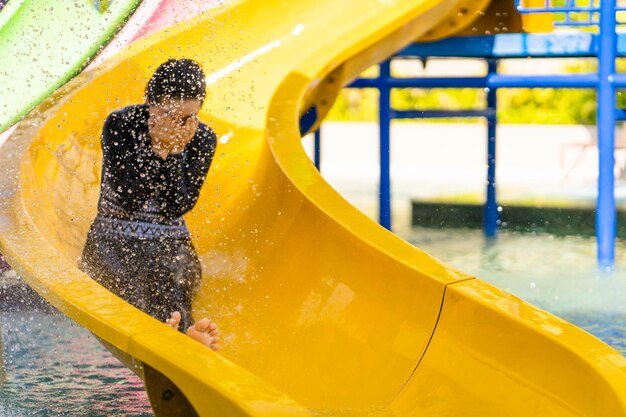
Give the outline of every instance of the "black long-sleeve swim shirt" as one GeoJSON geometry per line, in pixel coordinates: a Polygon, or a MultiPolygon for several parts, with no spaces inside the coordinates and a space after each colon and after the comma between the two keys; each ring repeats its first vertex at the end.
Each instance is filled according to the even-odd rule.
{"type": "Polygon", "coordinates": [[[200,123],[195,135],[180,154],[170,154],[164,160],[152,150],[148,127],[149,112],[147,104],[126,107],[110,114],[104,124],[101,141],[103,153],[100,205],[104,199],[112,200],[129,214],[139,213],[146,210],[166,219],[178,218],[192,209],[196,202],[214,156],[217,141],[214,131],[204,124],[200,123]]]}

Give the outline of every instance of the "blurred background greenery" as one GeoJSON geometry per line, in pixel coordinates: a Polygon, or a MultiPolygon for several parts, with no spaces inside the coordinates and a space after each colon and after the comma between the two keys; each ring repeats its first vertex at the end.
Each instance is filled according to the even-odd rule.
{"type": "MultiPolygon", "coordinates": [[[[525,89],[503,89],[498,91],[498,119],[500,123],[521,124],[578,124],[589,125],[595,124],[596,116],[596,90],[578,89],[525,89]]],[[[486,93],[481,89],[425,89],[409,88],[407,89],[393,89],[391,99],[393,108],[399,110],[410,110],[442,109],[451,110],[484,108],[486,104],[486,93]]],[[[343,89],[326,119],[334,121],[376,121],[378,117],[378,92],[374,89],[343,89]]],[[[597,71],[595,60],[568,60],[563,63],[563,73],[588,73],[597,71]]],[[[617,99],[618,107],[626,108],[626,92],[618,92],[617,99]]],[[[468,122],[468,119],[422,119],[431,122],[468,122]]],[[[626,72],[626,59],[617,59],[618,72],[626,72]]],[[[364,76],[376,76],[377,69],[367,70],[364,76]]],[[[394,74],[398,76],[406,76],[409,74],[394,74]]]]}

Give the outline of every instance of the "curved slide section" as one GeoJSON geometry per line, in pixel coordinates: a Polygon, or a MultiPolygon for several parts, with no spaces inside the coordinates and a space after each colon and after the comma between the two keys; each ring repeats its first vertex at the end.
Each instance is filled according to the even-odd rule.
{"type": "Polygon", "coordinates": [[[143,378],[156,415],[301,416],[410,416],[433,415],[494,416],[626,416],[626,359],[594,337],[479,280],[444,265],[367,219],[324,182],[302,149],[298,120],[312,106],[323,116],[339,90],[361,72],[466,10],[472,14],[489,3],[466,0],[242,0],[234,1],[133,44],[128,51],[77,77],[32,112],[0,150],[0,241],[3,253],[26,281],[56,307],[101,338],[105,344],[143,378]],[[96,208],[100,170],[99,136],[105,116],[116,108],[141,101],[145,85],[155,67],[170,57],[188,57],[203,63],[210,92],[200,115],[220,136],[216,156],[196,207],[186,218],[203,267],[203,281],[194,299],[194,314],[210,316],[221,325],[223,348],[218,355],[118,299],[77,269],[76,263],[96,208]],[[22,161],[19,167],[7,162],[16,157],[22,161]]]}

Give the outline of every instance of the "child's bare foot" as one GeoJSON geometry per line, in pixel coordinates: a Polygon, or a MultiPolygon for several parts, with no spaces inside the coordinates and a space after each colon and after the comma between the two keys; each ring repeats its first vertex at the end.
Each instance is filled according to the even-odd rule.
{"type": "Polygon", "coordinates": [[[219,341],[217,325],[211,322],[207,318],[203,318],[195,323],[187,329],[186,334],[190,337],[208,347],[214,350],[219,350],[219,341]]]}
{"type": "Polygon", "coordinates": [[[173,328],[174,330],[178,330],[180,321],[181,321],[181,316],[180,312],[176,311],[172,313],[171,314],[170,318],[166,320],[166,324],[173,328]]]}
{"type": "MultiPolygon", "coordinates": [[[[210,322],[207,318],[203,318],[187,329],[186,334],[190,337],[208,347],[214,350],[219,350],[219,340],[217,326],[215,323],[210,322]]],[[[178,330],[181,319],[181,316],[180,312],[176,311],[171,314],[170,318],[166,320],[166,324],[176,330],[178,330]]]]}

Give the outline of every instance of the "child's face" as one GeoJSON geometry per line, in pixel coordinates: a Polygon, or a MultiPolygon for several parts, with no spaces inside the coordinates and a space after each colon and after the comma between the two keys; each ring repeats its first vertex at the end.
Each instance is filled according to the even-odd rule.
{"type": "Polygon", "coordinates": [[[197,119],[197,116],[202,104],[199,100],[192,99],[184,100],[169,100],[165,99],[155,104],[150,104],[150,116],[162,123],[166,123],[171,125],[183,127],[189,119],[197,119]]]}
{"type": "Polygon", "coordinates": [[[161,151],[166,150],[171,153],[178,153],[183,151],[186,146],[194,137],[199,125],[199,121],[197,116],[202,103],[198,100],[178,100],[172,101],[168,100],[149,105],[149,112],[148,127],[150,136],[153,141],[161,151]]]}

